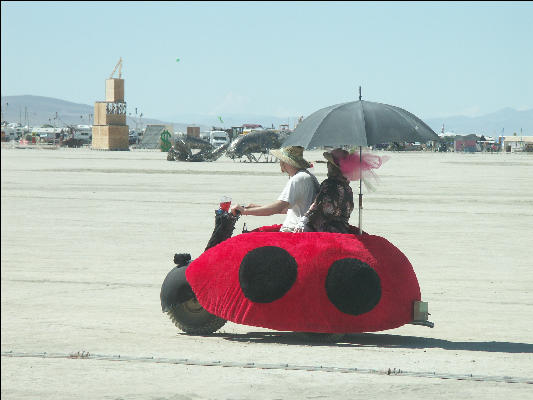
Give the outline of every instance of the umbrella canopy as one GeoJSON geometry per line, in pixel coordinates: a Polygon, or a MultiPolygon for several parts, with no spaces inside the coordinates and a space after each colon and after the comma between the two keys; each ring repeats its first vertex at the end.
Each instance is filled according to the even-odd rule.
{"type": "Polygon", "coordinates": [[[389,142],[426,142],[432,140],[439,140],[438,136],[432,129],[416,116],[401,108],[395,106],[379,103],[360,100],[353,102],[347,102],[323,108],[311,114],[301,122],[281,146],[302,146],[307,149],[326,146],[338,147],[345,146],[360,146],[364,147],[389,142]]]}

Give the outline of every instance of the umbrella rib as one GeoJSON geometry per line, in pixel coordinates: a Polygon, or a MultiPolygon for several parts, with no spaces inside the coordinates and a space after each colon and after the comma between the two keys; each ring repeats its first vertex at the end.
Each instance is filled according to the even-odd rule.
{"type": "MultiPolygon", "coordinates": [[[[414,129],[410,126],[412,125],[408,118],[399,111],[393,106],[387,105],[387,108],[392,111],[393,111],[405,121],[409,125],[411,129],[414,129]]],[[[414,118],[413,118],[417,124],[418,124],[418,121],[414,118]]],[[[415,131],[417,134],[416,130],[415,128],[415,131]]],[[[424,122],[422,121],[421,121],[422,123],[424,122]]],[[[412,116],[414,117],[414,115],[412,116]]]]}
{"type": "MultiPolygon", "coordinates": [[[[329,116],[331,112],[340,107],[348,103],[342,103],[332,106],[331,110],[329,110],[329,112],[324,115],[318,124],[315,130],[318,131],[322,125],[325,119],[329,116]]],[[[307,148],[306,146],[307,149],[313,140],[313,138],[311,138],[311,139],[307,145],[307,148]]]]}
{"type": "MultiPolygon", "coordinates": [[[[423,121],[418,117],[415,115],[404,109],[399,109],[401,110],[407,114],[409,116],[423,127],[431,131],[432,131],[431,127],[430,127],[423,121]]],[[[395,110],[398,114],[402,115],[402,116],[406,121],[407,119],[398,109],[398,107],[390,105],[388,106],[395,110]]]]}

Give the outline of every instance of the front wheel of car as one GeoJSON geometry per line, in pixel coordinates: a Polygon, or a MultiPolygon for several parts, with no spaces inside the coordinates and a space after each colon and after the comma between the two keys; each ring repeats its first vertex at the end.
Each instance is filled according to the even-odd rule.
{"type": "Polygon", "coordinates": [[[206,335],[213,333],[222,327],[227,321],[210,313],[203,308],[195,297],[184,302],[171,306],[167,312],[170,318],[179,329],[189,334],[206,335]]]}

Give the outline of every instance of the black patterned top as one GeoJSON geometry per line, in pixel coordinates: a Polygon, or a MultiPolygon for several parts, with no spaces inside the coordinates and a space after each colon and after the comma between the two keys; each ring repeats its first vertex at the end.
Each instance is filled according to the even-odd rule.
{"type": "Polygon", "coordinates": [[[311,206],[306,214],[307,220],[305,231],[329,232],[338,233],[350,233],[349,228],[349,219],[354,207],[353,194],[352,190],[347,179],[340,174],[328,174],[328,178],[323,181],[314,202],[311,206]]]}

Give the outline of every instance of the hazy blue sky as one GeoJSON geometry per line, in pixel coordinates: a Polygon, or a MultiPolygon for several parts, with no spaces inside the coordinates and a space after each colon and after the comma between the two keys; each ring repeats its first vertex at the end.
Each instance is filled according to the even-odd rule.
{"type": "Polygon", "coordinates": [[[533,109],[533,2],[406,2],[402,3],[368,2],[149,2],[1,2],[1,96],[28,94],[53,97],[90,105],[104,99],[105,82],[122,56],[128,112],[137,107],[148,117],[175,120],[175,116],[187,114],[262,114],[282,117],[309,114],[321,107],[357,99],[357,86],[363,86],[363,99],[401,106],[422,118],[456,115],[478,116],[509,107],[520,109],[533,109]]]}

